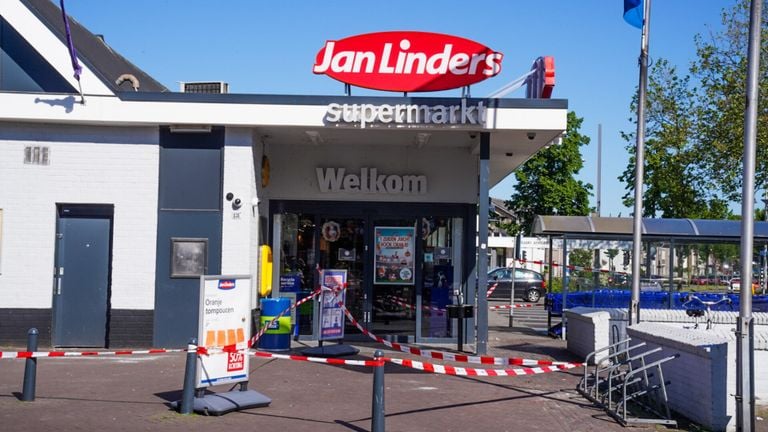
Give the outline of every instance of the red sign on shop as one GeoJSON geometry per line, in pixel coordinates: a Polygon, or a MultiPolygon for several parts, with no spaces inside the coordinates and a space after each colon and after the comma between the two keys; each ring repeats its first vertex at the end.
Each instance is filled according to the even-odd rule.
{"type": "Polygon", "coordinates": [[[479,82],[496,75],[501,71],[502,54],[471,40],[444,34],[410,31],[394,31],[357,35],[334,41],[327,41],[316,57],[313,69],[314,74],[325,74],[337,80],[355,86],[379,90],[404,92],[435,91],[464,87],[479,82]]]}

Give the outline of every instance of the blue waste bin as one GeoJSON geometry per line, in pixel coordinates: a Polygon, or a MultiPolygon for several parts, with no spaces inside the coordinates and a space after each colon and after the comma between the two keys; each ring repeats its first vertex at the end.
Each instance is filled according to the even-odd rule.
{"type": "MultiPolygon", "coordinates": [[[[288,351],[290,348],[291,326],[291,321],[290,312],[286,312],[285,314],[269,326],[265,333],[259,338],[259,348],[268,351],[288,351]]],[[[278,298],[266,298],[261,300],[262,309],[260,319],[260,328],[264,327],[282,312],[290,308],[291,304],[291,299],[287,297],[282,297],[278,298]]]]}

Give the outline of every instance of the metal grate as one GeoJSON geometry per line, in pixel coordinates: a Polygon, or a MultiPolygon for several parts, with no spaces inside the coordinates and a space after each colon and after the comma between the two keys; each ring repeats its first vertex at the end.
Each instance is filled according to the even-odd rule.
{"type": "Polygon", "coordinates": [[[228,93],[228,83],[224,82],[181,82],[181,91],[185,93],[196,93],[219,94],[223,94],[228,93]]]}

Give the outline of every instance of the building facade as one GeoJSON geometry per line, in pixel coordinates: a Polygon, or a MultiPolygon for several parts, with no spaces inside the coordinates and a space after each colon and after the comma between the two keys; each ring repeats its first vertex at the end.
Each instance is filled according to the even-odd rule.
{"type": "MultiPolygon", "coordinates": [[[[477,209],[481,193],[481,166],[488,166],[488,185],[499,182],[537,150],[555,141],[566,130],[566,100],[198,94],[170,92],[77,23],[71,22],[73,40],[84,68],[79,81],[74,80],[60,10],[48,0],[11,0],[0,3],[0,335],[0,343],[21,343],[29,327],[39,328],[43,343],[64,347],[183,346],[197,332],[200,274],[251,274],[253,306],[258,309],[261,246],[270,246],[273,258],[272,296],[304,297],[318,286],[318,269],[345,269],[348,273],[347,306],[371,331],[401,339],[418,341],[455,339],[455,325],[444,314],[432,313],[460,299],[474,299],[478,279],[476,256],[477,209]]],[[[316,313],[311,307],[297,312],[293,319],[298,337],[316,338],[316,313]]]]}

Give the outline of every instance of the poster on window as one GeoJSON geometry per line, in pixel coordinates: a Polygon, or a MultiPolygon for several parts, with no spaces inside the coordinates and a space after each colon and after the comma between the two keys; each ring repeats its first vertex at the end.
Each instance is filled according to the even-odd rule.
{"type": "Polygon", "coordinates": [[[374,263],[375,271],[374,284],[383,284],[413,285],[415,279],[414,275],[415,261],[415,227],[375,227],[375,248],[374,263]]]}
{"type": "Polygon", "coordinates": [[[319,326],[320,324],[319,340],[327,340],[344,338],[344,314],[343,310],[345,298],[345,289],[347,282],[347,270],[326,269],[320,271],[321,288],[319,317],[320,315],[319,326]]]}

